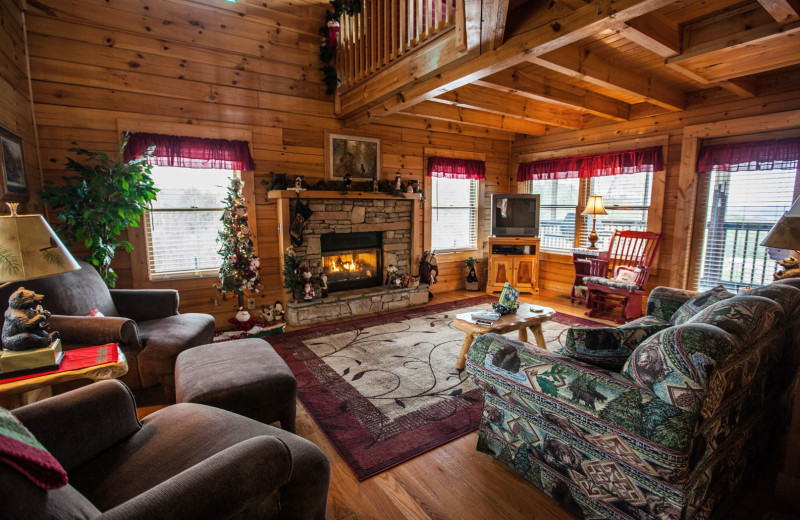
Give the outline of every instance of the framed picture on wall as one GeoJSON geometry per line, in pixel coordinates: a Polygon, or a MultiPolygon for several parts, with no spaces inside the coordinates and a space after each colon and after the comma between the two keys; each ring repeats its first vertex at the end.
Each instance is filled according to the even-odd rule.
{"type": "Polygon", "coordinates": [[[25,201],[28,197],[28,189],[23,151],[21,138],[10,132],[0,127],[0,164],[2,168],[2,187],[3,191],[2,200],[25,201]]]}
{"type": "Polygon", "coordinates": [[[380,180],[381,164],[381,152],[380,139],[368,137],[344,135],[329,133],[326,137],[326,176],[329,181],[333,180],[338,181],[343,180],[345,174],[349,173],[353,181],[369,181],[376,177],[380,180]]]}

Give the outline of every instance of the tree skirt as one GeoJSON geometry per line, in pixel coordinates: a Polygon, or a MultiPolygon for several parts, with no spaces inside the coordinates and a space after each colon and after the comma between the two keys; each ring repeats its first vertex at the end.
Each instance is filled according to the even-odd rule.
{"type": "MultiPolygon", "coordinates": [[[[477,429],[481,418],[483,392],[466,373],[454,368],[465,334],[452,327],[454,314],[484,309],[491,310],[490,303],[497,298],[483,296],[475,298],[276,335],[267,339],[288,364],[297,378],[299,399],[350,466],[360,481],[477,429]]],[[[548,345],[556,345],[570,326],[600,326],[594,322],[558,313],[552,320],[543,324],[543,331],[548,345]]]]}

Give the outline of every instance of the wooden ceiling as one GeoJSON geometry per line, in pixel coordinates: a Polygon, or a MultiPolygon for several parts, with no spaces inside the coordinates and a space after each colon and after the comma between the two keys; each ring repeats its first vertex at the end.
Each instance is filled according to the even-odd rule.
{"type": "MultiPolygon", "coordinates": [[[[430,70],[404,70],[402,63],[396,64],[392,81],[374,82],[372,77],[340,94],[341,117],[349,127],[386,118],[412,116],[480,126],[515,134],[542,135],[550,129],[579,129],[588,124],[629,120],[632,112],[645,107],[649,113],[684,110],[688,93],[720,86],[742,97],[758,96],[759,79],[785,70],[800,68],[800,0],[610,0],[505,1],[507,9],[497,9],[497,0],[483,0],[484,4],[492,3],[492,12],[507,16],[483,17],[480,34],[501,34],[501,39],[480,42],[458,59],[430,70]]],[[[481,0],[466,0],[466,10],[481,10],[481,0]]]]}

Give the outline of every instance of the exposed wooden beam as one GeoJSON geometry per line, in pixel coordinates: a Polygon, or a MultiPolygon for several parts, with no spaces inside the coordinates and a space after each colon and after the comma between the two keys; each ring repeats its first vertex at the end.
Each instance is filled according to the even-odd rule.
{"type": "Polygon", "coordinates": [[[378,124],[398,127],[404,130],[410,129],[437,132],[450,133],[474,137],[483,139],[487,138],[511,141],[517,135],[513,132],[504,130],[503,131],[475,125],[458,123],[446,120],[423,117],[402,113],[398,113],[381,119],[378,124]]]}
{"type": "Polygon", "coordinates": [[[719,83],[722,87],[730,91],[743,98],[749,98],[756,97],[758,93],[757,84],[757,78],[753,76],[750,77],[733,79],[725,81],[719,83]]]}
{"type": "Polygon", "coordinates": [[[503,115],[432,101],[425,101],[403,111],[403,113],[461,123],[465,123],[497,130],[508,131],[536,136],[545,135],[545,125],[524,119],[503,115]]]}
{"type": "Polygon", "coordinates": [[[685,94],[660,80],[647,75],[627,70],[614,66],[607,61],[589,52],[584,51],[576,47],[565,47],[544,55],[530,58],[530,62],[559,72],[662,107],[672,110],[678,111],[683,109],[685,105],[685,94]]]}
{"type": "Polygon", "coordinates": [[[575,86],[564,84],[556,85],[551,81],[543,78],[532,71],[528,71],[517,68],[504,70],[476,81],[472,84],[505,92],[513,93],[539,101],[555,104],[563,107],[581,111],[617,121],[628,121],[630,107],[627,103],[575,86]]]}
{"type": "Polygon", "coordinates": [[[423,78],[405,79],[396,83],[401,88],[393,89],[383,89],[366,96],[363,88],[343,93],[343,110],[348,114],[344,122],[349,126],[358,126],[404,109],[519,63],[531,56],[543,54],[570,44],[610,28],[614,23],[638,17],[669,4],[673,0],[596,0],[580,10],[565,12],[565,7],[547,2],[532,2],[539,10],[532,16],[538,20],[547,20],[530,29],[507,38],[502,46],[494,50],[459,62],[453,66],[423,78]],[[358,112],[348,111],[344,107],[366,106],[358,112]]]}
{"type": "Polygon", "coordinates": [[[660,56],[667,58],[680,54],[681,50],[681,40],[680,27],[668,18],[657,13],[648,14],[616,25],[615,29],[620,35],[660,56]]]}
{"type": "Polygon", "coordinates": [[[573,110],[558,107],[526,98],[515,94],[503,93],[493,89],[472,85],[467,85],[441,95],[436,99],[463,107],[501,114],[511,115],[516,118],[533,122],[573,129],[581,129],[583,125],[583,117],[581,113],[573,110]]]}
{"type": "Polygon", "coordinates": [[[779,23],[783,25],[800,20],[800,0],[758,0],[762,7],[779,23]]]}
{"type": "Polygon", "coordinates": [[[494,50],[502,45],[503,41],[508,11],[509,0],[483,0],[481,14],[481,52],[486,52],[494,50]]]}

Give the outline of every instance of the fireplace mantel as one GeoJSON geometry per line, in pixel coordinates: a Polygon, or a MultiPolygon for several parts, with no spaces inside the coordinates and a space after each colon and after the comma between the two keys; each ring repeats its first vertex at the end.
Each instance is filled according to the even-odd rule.
{"type": "MultiPolygon", "coordinates": [[[[375,206],[396,205],[389,201],[402,201],[405,205],[410,204],[410,222],[400,223],[370,223],[369,221],[351,226],[350,231],[380,231],[394,233],[397,240],[397,232],[410,234],[410,243],[405,249],[407,253],[406,259],[408,272],[415,275],[422,253],[422,213],[421,193],[405,193],[399,196],[389,194],[360,191],[345,192],[333,191],[300,190],[299,197],[304,203],[314,205],[324,204],[329,205],[334,201],[342,201],[346,207],[356,204],[362,206],[370,200],[375,201],[375,206]]],[[[284,252],[291,243],[290,231],[292,211],[299,194],[294,190],[272,190],[267,192],[267,201],[276,205],[277,219],[279,228],[278,239],[278,269],[282,272],[284,252]]],[[[327,218],[341,219],[341,216],[333,217],[326,213],[327,218]]],[[[364,214],[363,209],[360,215],[363,221],[364,214]]],[[[384,269],[389,265],[384,261],[384,269]]],[[[283,302],[286,303],[286,295],[283,302]]]]}
{"type": "Polygon", "coordinates": [[[267,192],[267,200],[290,199],[296,199],[299,195],[301,199],[371,199],[375,200],[388,199],[396,199],[403,198],[415,201],[421,201],[421,193],[403,193],[402,197],[384,193],[379,193],[359,191],[349,191],[345,192],[337,191],[302,190],[298,192],[294,190],[271,190],[267,192]]]}

